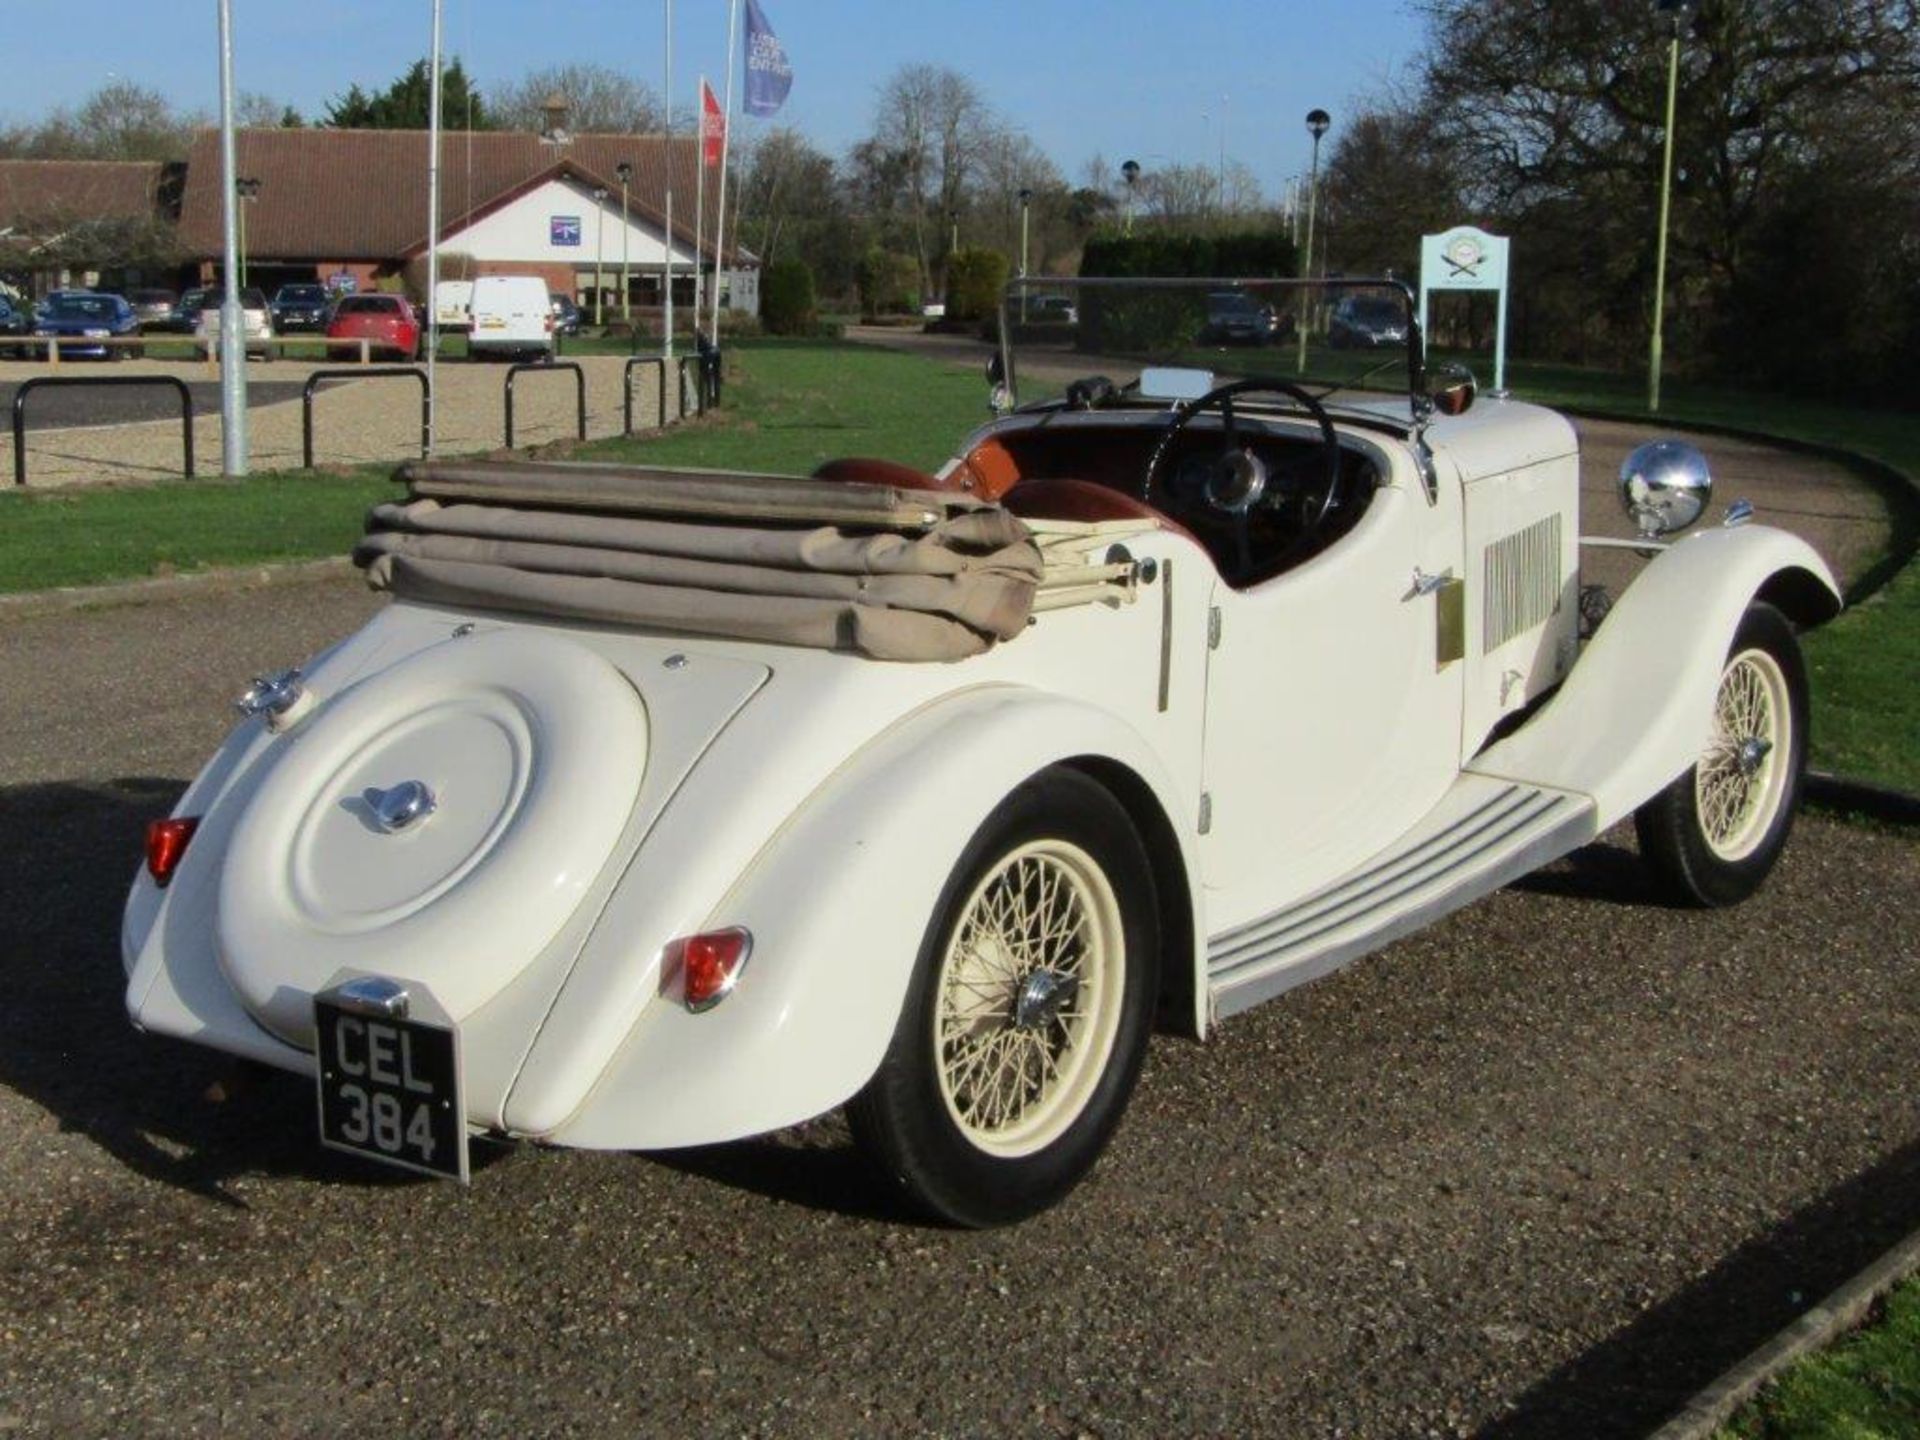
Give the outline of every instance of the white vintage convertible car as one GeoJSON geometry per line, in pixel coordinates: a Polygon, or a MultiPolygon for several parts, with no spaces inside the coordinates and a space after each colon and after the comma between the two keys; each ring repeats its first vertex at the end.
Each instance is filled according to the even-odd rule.
{"type": "Polygon", "coordinates": [[[1007,1223],[1057,1201],[1088,1172],[1121,1118],[1154,1027],[1203,1038],[1221,1020],[1364,955],[1635,817],[1643,856],[1672,896],[1714,906],[1757,887],[1786,843],[1804,761],[1808,685],[1794,634],[1840,608],[1829,569],[1802,540],[1734,513],[1669,542],[1708,499],[1698,453],[1666,441],[1636,451],[1622,479],[1648,561],[1610,606],[1582,587],[1575,434],[1559,415],[1426,374],[1417,328],[1386,394],[1306,389],[1294,347],[1205,350],[1207,296],[1242,289],[1311,329],[1324,297],[1312,287],[1209,281],[1047,283],[1074,298],[1072,323],[1007,321],[991,375],[996,412],[936,475],[881,461],[838,460],[805,477],[548,463],[411,464],[406,499],[375,510],[356,558],[393,600],[356,635],[245,693],[242,721],[149,840],[123,920],[128,1009],[135,1025],[316,1078],[321,1140],[394,1164],[465,1179],[470,1135],[642,1152],[746,1138],[842,1107],[880,1172],[926,1212],[964,1226],[1007,1223]]]}

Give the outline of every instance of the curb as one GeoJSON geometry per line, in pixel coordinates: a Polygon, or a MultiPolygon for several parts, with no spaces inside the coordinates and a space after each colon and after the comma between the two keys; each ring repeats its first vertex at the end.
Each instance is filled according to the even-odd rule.
{"type": "Polygon", "coordinates": [[[143,604],[201,594],[319,581],[352,569],[351,557],[341,555],[315,560],[217,568],[164,577],[0,595],[0,622],[85,610],[143,604]]]}
{"type": "Polygon", "coordinates": [[[1920,1268],[1920,1230],[1909,1235],[1811,1309],[1700,1391],[1672,1418],[1651,1435],[1648,1440],[1705,1440],[1739,1408],[1792,1362],[1831,1343],[1835,1338],[1857,1327],[1869,1310],[1885,1293],[1920,1268]]]}
{"type": "Polygon", "coordinates": [[[1920,825],[1920,796],[1886,787],[1821,771],[1809,770],[1805,777],[1805,797],[1824,808],[1900,825],[1920,825]]]}

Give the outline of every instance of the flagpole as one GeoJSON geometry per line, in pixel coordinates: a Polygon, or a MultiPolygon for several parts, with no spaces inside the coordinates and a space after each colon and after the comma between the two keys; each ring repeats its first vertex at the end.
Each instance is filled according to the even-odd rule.
{"type": "Polygon", "coordinates": [[[435,451],[435,420],[434,397],[439,336],[437,297],[439,273],[441,97],[442,0],[432,0],[428,197],[429,220],[428,231],[426,302],[428,325],[426,417],[426,452],[430,459],[435,451]]]}
{"type": "Polygon", "coordinates": [[[730,139],[733,126],[733,90],[736,61],[735,51],[739,8],[739,0],[730,0],[727,48],[727,64],[726,97],[723,110],[723,126],[715,241],[715,265],[711,312],[710,338],[716,347],[719,343],[719,312],[730,139]]]}
{"type": "Polygon", "coordinates": [[[673,0],[664,0],[665,26],[665,208],[664,317],[663,356],[671,360],[674,353],[673,263],[674,254],[673,191],[674,159],[672,143],[673,135],[672,106],[673,84],[673,0]]]}
{"type": "Polygon", "coordinates": [[[694,317],[696,333],[699,327],[703,293],[704,219],[704,199],[707,135],[706,107],[707,83],[703,72],[699,77],[696,95],[697,135],[696,226],[694,294],[694,317]]]}

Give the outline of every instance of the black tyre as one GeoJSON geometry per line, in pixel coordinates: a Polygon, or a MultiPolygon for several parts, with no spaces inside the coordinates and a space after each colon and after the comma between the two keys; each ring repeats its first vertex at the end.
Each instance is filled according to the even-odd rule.
{"type": "Polygon", "coordinates": [[[1773,606],[1757,602],[1749,607],[1735,636],[1717,688],[1712,732],[1697,763],[1635,813],[1641,852],[1659,889],[1672,901],[1702,907],[1728,906],[1751,896],[1771,871],[1786,843],[1798,805],[1805,762],[1809,705],[1805,665],[1791,623],[1773,606]]]}
{"type": "Polygon", "coordinates": [[[1016,1221],[1058,1202],[1085,1176],[1109,1141],[1139,1076],[1158,984],[1154,884],[1147,856],[1124,811],[1104,789],[1078,772],[1052,769],[1017,788],[982,824],[946,885],[929,926],[895,1032],[878,1072],[848,1109],[854,1135],[878,1170],[920,1210],[953,1224],[978,1228],[1016,1221]]]}

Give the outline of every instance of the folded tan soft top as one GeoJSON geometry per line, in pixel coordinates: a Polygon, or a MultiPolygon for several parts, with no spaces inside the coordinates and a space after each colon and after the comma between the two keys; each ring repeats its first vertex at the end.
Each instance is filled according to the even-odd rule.
{"type": "MultiPolygon", "coordinates": [[[[893,660],[954,660],[979,653],[1025,628],[1049,569],[1041,547],[1018,516],[972,497],[875,485],[714,471],[659,471],[587,464],[418,463],[403,468],[411,499],[376,507],[354,556],[374,586],[407,598],[465,608],[496,608],[682,633],[828,648],[893,660]]],[[[1082,545],[1057,577],[1077,593],[1126,579],[1131,567],[1090,565],[1082,545]]]]}

